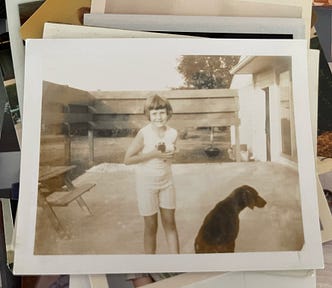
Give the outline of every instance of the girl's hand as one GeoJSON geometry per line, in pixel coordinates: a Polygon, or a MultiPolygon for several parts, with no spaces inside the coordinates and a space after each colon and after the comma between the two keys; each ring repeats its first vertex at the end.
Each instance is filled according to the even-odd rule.
{"type": "Polygon", "coordinates": [[[174,156],[174,151],[172,151],[162,152],[156,149],[151,152],[153,154],[151,155],[153,158],[162,159],[160,160],[165,160],[172,159],[174,156]]]}
{"type": "Polygon", "coordinates": [[[161,153],[162,155],[161,154],[161,159],[166,160],[173,159],[174,157],[174,151],[168,151],[161,153]]]}

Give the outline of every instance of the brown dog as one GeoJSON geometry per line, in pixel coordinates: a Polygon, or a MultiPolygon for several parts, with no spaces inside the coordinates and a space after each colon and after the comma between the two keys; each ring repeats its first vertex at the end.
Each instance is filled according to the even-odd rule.
{"type": "Polygon", "coordinates": [[[195,240],[195,253],[219,253],[234,252],[235,243],[239,230],[239,213],[246,207],[253,209],[255,206],[261,208],[265,206],[266,202],[263,198],[259,196],[257,191],[253,188],[247,185],[240,186],[242,187],[237,188],[226,198],[218,203],[206,216],[195,240]]]}

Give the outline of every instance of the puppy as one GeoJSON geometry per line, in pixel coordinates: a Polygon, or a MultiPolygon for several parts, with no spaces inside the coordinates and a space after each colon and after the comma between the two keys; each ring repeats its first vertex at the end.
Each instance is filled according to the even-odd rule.
{"type": "Polygon", "coordinates": [[[235,245],[235,241],[238,235],[239,229],[239,213],[246,207],[253,209],[255,206],[261,208],[265,206],[266,202],[263,198],[259,196],[257,191],[253,188],[247,185],[240,186],[242,187],[237,188],[226,198],[218,203],[206,216],[195,239],[195,253],[219,253],[234,252],[235,245]]]}

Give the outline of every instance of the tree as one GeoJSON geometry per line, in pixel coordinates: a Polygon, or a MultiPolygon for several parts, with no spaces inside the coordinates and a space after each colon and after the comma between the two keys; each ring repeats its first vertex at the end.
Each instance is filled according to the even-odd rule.
{"type": "Polygon", "coordinates": [[[184,76],[185,87],[181,87],[184,88],[210,89],[225,88],[229,88],[233,77],[230,73],[230,69],[236,65],[239,61],[240,57],[238,56],[207,56],[185,55],[180,58],[179,63],[177,70],[184,76]]]}

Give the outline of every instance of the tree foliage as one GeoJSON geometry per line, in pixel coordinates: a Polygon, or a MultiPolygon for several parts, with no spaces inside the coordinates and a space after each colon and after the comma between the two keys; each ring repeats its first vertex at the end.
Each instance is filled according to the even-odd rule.
{"type": "Polygon", "coordinates": [[[236,65],[239,61],[240,56],[207,56],[185,55],[180,58],[179,64],[177,68],[178,72],[182,74],[184,78],[185,85],[184,89],[196,88],[197,89],[206,89],[229,88],[233,77],[230,73],[230,69],[236,65]]]}

